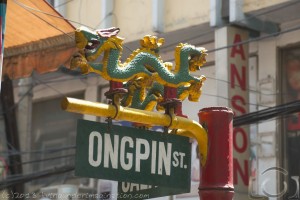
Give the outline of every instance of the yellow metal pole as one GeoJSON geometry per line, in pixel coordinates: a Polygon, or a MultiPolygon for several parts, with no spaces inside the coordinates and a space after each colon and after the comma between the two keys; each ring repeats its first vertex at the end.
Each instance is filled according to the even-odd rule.
{"type": "Polygon", "coordinates": [[[199,152],[201,156],[201,165],[204,166],[206,162],[207,157],[208,139],[207,134],[205,130],[198,122],[181,117],[173,115],[168,115],[157,112],[154,112],[136,109],[99,103],[83,100],[66,97],[63,100],[61,104],[63,110],[70,112],[72,112],[91,115],[103,117],[109,117],[113,118],[117,120],[122,120],[145,124],[162,126],[166,126],[172,129],[178,129],[177,134],[188,137],[196,139],[198,143],[199,147],[199,152]]]}

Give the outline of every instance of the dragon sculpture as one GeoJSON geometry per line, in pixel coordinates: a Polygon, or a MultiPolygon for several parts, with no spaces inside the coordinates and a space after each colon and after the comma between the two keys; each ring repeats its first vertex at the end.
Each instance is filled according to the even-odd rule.
{"type": "Polygon", "coordinates": [[[123,82],[124,88],[128,88],[128,92],[123,98],[121,102],[123,106],[129,106],[135,108],[147,110],[153,110],[156,105],[157,110],[163,109],[158,103],[163,101],[164,86],[177,88],[177,98],[183,100],[188,97],[190,101],[198,101],[201,94],[201,87],[206,78],[204,76],[196,77],[189,73],[199,70],[202,65],[206,62],[206,50],[192,45],[180,43],[175,50],[175,66],[173,67],[172,63],[163,62],[159,54],[159,50],[164,42],[163,38],[158,38],[154,36],[146,35],[140,42],[141,47],[133,52],[125,62],[121,63],[122,45],[123,39],[117,36],[120,30],[117,28],[112,28],[93,31],[83,27],[76,30],[75,35],[76,46],[80,50],[73,57],[71,61],[71,69],[75,69],[79,68],[83,74],[92,73],[97,73],[105,79],[110,81],[123,82]]]}

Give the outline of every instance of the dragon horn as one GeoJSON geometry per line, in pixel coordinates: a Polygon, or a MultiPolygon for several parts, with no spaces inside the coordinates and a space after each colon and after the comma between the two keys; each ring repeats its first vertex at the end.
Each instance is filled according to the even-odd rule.
{"type": "Polygon", "coordinates": [[[119,33],[120,29],[115,27],[110,27],[112,28],[104,29],[96,30],[97,34],[101,37],[106,38],[112,37],[110,36],[115,36],[119,33]]]}

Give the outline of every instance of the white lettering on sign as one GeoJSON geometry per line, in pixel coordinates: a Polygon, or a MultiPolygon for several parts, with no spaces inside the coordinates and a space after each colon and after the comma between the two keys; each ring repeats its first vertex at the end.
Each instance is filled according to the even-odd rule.
{"type": "Polygon", "coordinates": [[[104,157],[104,167],[108,168],[109,166],[109,160],[111,161],[112,167],[112,168],[117,169],[118,167],[118,161],[117,163],[118,157],[118,153],[119,141],[119,137],[118,135],[114,135],[114,149],[112,146],[111,136],[110,134],[106,134],[104,135],[105,141],[104,155],[109,155],[104,157]]]}
{"type": "MultiPolygon", "coordinates": [[[[228,60],[230,85],[229,92],[229,99],[231,99],[229,106],[234,110],[235,116],[239,116],[245,114],[249,112],[249,107],[248,103],[249,99],[249,91],[247,91],[248,85],[248,72],[247,74],[248,67],[249,49],[246,44],[241,44],[241,42],[247,40],[248,36],[247,32],[234,29],[230,35],[230,44],[236,44],[229,50],[230,56],[228,60]]],[[[235,127],[234,126],[233,133],[233,179],[236,191],[239,192],[244,192],[244,193],[248,191],[249,177],[249,161],[248,163],[249,155],[249,127],[245,126],[235,127]]]]}
{"type": "Polygon", "coordinates": [[[94,131],[90,134],[89,139],[89,155],[88,160],[89,158],[89,163],[94,167],[96,167],[100,165],[102,156],[102,138],[100,133],[95,131],[94,131]],[[97,152],[97,157],[95,161],[94,159],[94,146],[95,138],[97,138],[98,145],[97,152]]]}
{"type": "Polygon", "coordinates": [[[157,155],[156,151],[157,153],[156,148],[157,143],[156,141],[152,141],[152,154],[151,159],[152,157],[151,162],[151,174],[155,174],[156,172],[156,155],[157,155]]]}
{"type": "Polygon", "coordinates": [[[141,168],[141,163],[151,161],[151,174],[165,175],[170,176],[171,174],[171,166],[187,169],[187,160],[185,159],[186,153],[176,151],[172,152],[172,143],[164,142],[160,142],[153,140],[149,142],[148,140],[141,138],[132,138],[128,136],[121,137],[118,135],[114,135],[106,133],[102,135],[98,131],[94,131],[89,134],[88,160],[89,164],[94,167],[98,167],[102,164],[104,168],[110,168],[117,169],[120,167],[124,170],[130,170],[134,169],[136,172],[140,172],[144,169],[141,168]]]}
{"type": "Polygon", "coordinates": [[[140,191],[148,189],[151,189],[153,187],[158,187],[156,186],[141,184],[140,184],[125,182],[120,183],[122,184],[121,187],[122,192],[126,193],[136,191],[140,191]]]}
{"type": "MultiPolygon", "coordinates": [[[[133,154],[128,152],[126,154],[127,163],[126,164],[125,157],[125,153],[120,155],[120,161],[121,167],[125,170],[130,170],[132,168],[133,162],[133,154]]],[[[133,148],[133,142],[132,138],[131,138],[127,136],[125,137],[121,140],[120,149],[121,152],[125,152],[125,146],[127,142],[129,146],[131,148],[133,148]]]]}
{"type": "Polygon", "coordinates": [[[149,156],[150,152],[150,149],[148,141],[144,139],[138,138],[137,137],[136,144],[136,162],[135,171],[140,172],[140,161],[143,160],[147,160],[149,156]],[[145,150],[144,149],[144,153],[141,152],[141,146],[143,145],[145,150]]]}
{"type": "Polygon", "coordinates": [[[165,168],[166,175],[170,175],[171,165],[171,154],[172,144],[168,143],[167,150],[167,152],[166,153],[165,144],[163,142],[159,142],[159,146],[160,152],[158,158],[158,174],[162,175],[163,167],[162,165],[164,165],[164,170],[165,168]]]}

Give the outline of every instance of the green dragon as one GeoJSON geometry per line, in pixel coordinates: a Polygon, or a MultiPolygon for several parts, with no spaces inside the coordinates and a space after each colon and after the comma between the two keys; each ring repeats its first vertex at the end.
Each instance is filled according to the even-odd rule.
{"type": "Polygon", "coordinates": [[[147,110],[152,110],[156,104],[162,100],[163,86],[178,88],[178,98],[182,100],[189,96],[189,101],[198,101],[201,93],[201,89],[205,76],[196,77],[189,74],[199,69],[205,62],[206,50],[192,45],[180,43],[175,50],[175,66],[173,70],[172,63],[163,62],[159,54],[159,50],[165,41],[162,37],[158,39],[154,36],[147,35],[140,41],[141,47],[133,52],[123,64],[120,60],[122,52],[123,39],[117,36],[120,30],[117,28],[112,28],[93,31],[81,26],[75,33],[75,37],[76,45],[79,51],[71,60],[71,69],[80,68],[82,73],[97,73],[105,79],[110,81],[123,82],[127,82],[124,86],[128,88],[129,92],[122,100],[122,105],[147,110]],[[101,61],[99,60],[103,53],[103,57],[101,61]]]}

